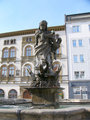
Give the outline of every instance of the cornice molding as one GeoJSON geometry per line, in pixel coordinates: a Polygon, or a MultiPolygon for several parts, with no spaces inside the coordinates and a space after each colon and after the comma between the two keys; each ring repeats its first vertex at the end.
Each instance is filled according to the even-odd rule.
{"type": "MultiPolygon", "coordinates": [[[[16,36],[30,34],[34,34],[37,29],[29,29],[27,30],[17,31],[13,32],[3,33],[0,34],[0,38],[7,37],[16,36]]],[[[64,31],[65,29],[65,25],[61,25],[63,26],[56,26],[48,27],[48,30],[51,31],[51,30],[58,31],[64,31]]]]}

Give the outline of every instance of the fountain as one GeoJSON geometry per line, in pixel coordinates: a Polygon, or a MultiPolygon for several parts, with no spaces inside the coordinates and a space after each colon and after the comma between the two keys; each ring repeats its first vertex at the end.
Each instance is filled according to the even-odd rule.
{"type": "Polygon", "coordinates": [[[86,100],[82,101],[78,100],[63,100],[59,101],[58,90],[62,90],[64,89],[60,87],[59,78],[59,74],[62,68],[63,67],[59,66],[55,69],[54,68],[53,59],[56,59],[56,51],[60,46],[62,40],[61,39],[58,35],[56,35],[54,31],[48,31],[47,28],[47,22],[44,20],[40,22],[40,24],[39,29],[36,31],[35,36],[35,55],[36,59],[35,68],[35,72],[33,73],[32,71],[28,70],[32,78],[32,80],[31,85],[27,88],[32,94],[32,104],[31,101],[21,100],[0,100],[1,105],[0,112],[0,120],[90,120],[90,107],[89,109],[90,104],[90,100],[86,100]],[[59,102],[61,106],[62,105],[73,105],[68,108],[60,109],[59,102]],[[2,102],[5,106],[5,104],[9,105],[9,108],[5,109],[2,108],[2,102]],[[78,107],[74,108],[73,107],[74,105],[78,107]],[[13,107],[10,105],[14,105],[13,107]],[[79,106],[79,107],[77,106],[78,104],[79,106]],[[27,107],[28,105],[28,109],[27,107]]]}
{"type": "Polygon", "coordinates": [[[44,20],[40,22],[39,28],[35,33],[35,55],[36,59],[35,66],[35,73],[34,73],[31,71],[29,71],[30,74],[32,78],[32,82],[29,88],[27,88],[32,94],[32,98],[33,106],[36,107],[36,106],[40,108],[40,107],[45,108],[56,108],[58,105],[58,90],[63,89],[61,88],[60,87],[59,78],[59,74],[61,70],[61,66],[58,66],[55,71],[54,69],[53,60],[55,59],[56,61],[56,51],[60,46],[62,40],[61,39],[54,31],[48,31],[47,28],[47,22],[44,20]]]}

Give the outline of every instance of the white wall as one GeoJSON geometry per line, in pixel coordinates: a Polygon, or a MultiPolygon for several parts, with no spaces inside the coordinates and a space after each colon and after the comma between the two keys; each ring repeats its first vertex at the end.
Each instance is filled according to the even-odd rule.
{"type": "Polygon", "coordinates": [[[63,91],[64,95],[64,99],[68,99],[69,95],[68,97],[68,74],[67,61],[67,47],[66,36],[65,31],[58,31],[54,33],[59,34],[59,36],[60,36],[62,40],[61,45],[61,52],[62,56],[61,54],[61,59],[58,59],[58,61],[60,61],[62,68],[62,81],[60,85],[60,86],[65,89],[63,91]]]}
{"type": "Polygon", "coordinates": [[[74,71],[85,71],[85,76],[83,80],[85,79],[86,80],[90,80],[90,75],[89,70],[90,72],[89,68],[90,70],[90,52],[89,54],[90,48],[90,39],[89,41],[90,37],[90,33],[88,25],[90,24],[90,21],[78,21],[76,22],[66,23],[66,31],[67,41],[68,53],[68,57],[69,73],[69,80],[75,80],[74,73],[74,71]],[[79,25],[80,27],[80,32],[73,33],[72,30],[72,26],[76,26],[79,25]],[[73,59],[73,55],[77,55],[78,57],[78,62],[76,63],[74,63],[73,59]],[[80,57],[79,59],[80,54],[83,54],[84,56],[84,63],[81,63],[80,61],[80,57]],[[72,40],[76,40],[77,42],[77,46],[75,47],[73,47],[72,40]],[[78,39],[79,41],[81,38],[83,46],[81,47],[79,47],[78,43],[78,39]]]}
{"type": "Polygon", "coordinates": [[[13,89],[17,91],[17,98],[21,97],[20,96],[20,87],[19,86],[14,84],[12,85],[13,84],[9,84],[3,85],[5,84],[0,84],[0,89],[2,89],[4,91],[5,95],[4,99],[5,97],[7,100],[9,91],[13,89]]]}
{"type": "MultiPolygon", "coordinates": [[[[62,74],[63,76],[67,76],[68,74],[67,61],[67,47],[66,38],[65,31],[58,31],[54,33],[59,34],[59,36],[60,36],[62,40],[61,45],[61,55],[62,53],[61,58],[62,59],[59,59],[62,66],[62,74]]],[[[67,77],[67,79],[68,79],[68,78],[67,77]]]]}

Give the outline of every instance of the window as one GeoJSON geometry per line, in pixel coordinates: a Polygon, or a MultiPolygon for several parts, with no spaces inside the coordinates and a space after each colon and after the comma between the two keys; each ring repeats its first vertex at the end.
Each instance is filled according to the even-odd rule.
{"type": "Polygon", "coordinates": [[[77,86],[79,87],[74,87],[73,89],[74,99],[88,99],[87,88],[87,86],[77,86]]]}
{"type": "Polygon", "coordinates": [[[7,75],[7,68],[8,67],[4,66],[2,68],[2,77],[6,77],[7,75]]]}
{"type": "Polygon", "coordinates": [[[4,45],[8,45],[9,44],[9,40],[4,40],[4,45]]]}
{"type": "Polygon", "coordinates": [[[27,46],[29,47],[26,47],[26,56],[31,56],[31,47],[27,46]]]}
{"type": "Polygon", "coordinates": [[[5,39],[4,44],[5,46],[7,42],[7,41],[5,39]]]}
{"type": "Polygon", "coordinates": [[[82,55],[80,55],[80,62],[84,62],[84,56],[82,55]]]}
{"type": "Polygon", "coordinates": [[[16,76],[19,76],[20,74],[20,70],[16,70],[16,76]]]}
{"type": "Polygon", "coordinates": [[[15,48],[11,48],[10,51],[10,55],[11,59],[13,57],[15,57],[15,48]]]}
{"type": "Polygon", "coordinates": [[[78,40],[79,47],[82,47],[82,40],[78,40]]]}
{"type": "Polygon", "coordinates": [[[90,30],[90,24],[89,26],[89,32],[90,30]]]}
{"type": "Polygon", "coordinates": [[[32,98],[31,93],[27,90],[25,90],[23,94],[23,98],[28,99],[28,98],[31,99],[32,98]]]}
{"type": "Polygon", "coordinates": [[[76,40],[73,40],[73,47],[76,47],[76,40]]]}
{"type": "Polygon", "coordinates": [[[56,52],[58,55],[59,53],[59,47],[56,52]]]}
{"type": "Polygon", "coordinates": [[[31,36],[30,38],[29,36],[27,39],[26,37],[26,42],[31,42],[32,40],[31,36]]]}
{"type": "Polygon", "coordinates": [[[60,63],[59,62],[55,62],[53,66],[53,70],[56,71],[58,71],[56,70],[60,67],[60,63]]]}
{"type": "Polygon", "coordinates": [[[75,71],[74,73],[75,79],[79,79],[84,78],[85,74],[85,72],[83,71],[75,71]]]}
{"type": "Polygon", "coordinates": [[[79,77],[79,73],[80,72],[76,71],[74,73],[76,79],[80,78],[79,77]]]}
{"type": "Polygon", "coordinates": [[[73,89],[74,99],[81,99],[80,88],[81,87],[74,87],[73,89]]]}
{"type": "Polygon", "coordinates": [[[15,44],[16,44],[16,39],[13,39],[9,40],[4,40],[4,45],[15,44]]]}
{"type": "Polygon", "coordinates": [[[17,98],[17,91],[15,90],[10,90],[8,96],[8,98],[17,98]]]}
{"type": "Polygon", "coordinates": [[[3,54],[3,58],[8,58],[9,53],[7,47],[5,50],[4,48],[3,54]]]}
{"type": "Polygon", "coordinates": [[[4,98],[5,93],[4,92],[1,88],[0,90],[0,98],[4,98]]]}
{"type": "Polygon", "coordinates": [[[25,76],[30,76],[29,71],[31,70],[31,66],[30,65],[26,65],[25,68],[25,76]]]}
{"type": "Polygon", "coordinates": [[[14,44],[16,44],[16,39],[14,39],[14,44]]]}
{"type": "Polygon", "coordinates": [[[10,66],[9,69],[9,77],[13,77],[14,75],[15,69],[14,71],[14,66],[10,66]]]}
{"type": "Polygon", "coordinates": [[[11,39],[10,42],[12,44],[16,44],[16,39],[11,39]]]}
{"type": "Polygon", "coordinates": [[[81,71],[80,74],[80,78],[84,78],[84,71],[81,71]]]}
{"type": "Polygon", "coordinates": [[[73,93],[76,94],[80,94],[80,87],[74,87],[73,89],[73,93]]]}
{"type": "Polygon", "coordinates": [[[6,44],[8,45],[9,44],[9,40],[8,39],[6,44]]]}
{"type": "Polygon", "coordinates": [[[11,40],[11,44],[13,44],[13,40],[11,40]]]}
{"type": "Polygon", "coordinates": [[[79,32],[80,31],[80,27],[78,26],[73,26],[72,28],[72,32],[79,32]]]}
{"type": "Polygon", "coordinates": [[[90,38],[89,40],[89,46],[90,44],[90,38]]]}
{"type": "Polygon", "coordinates": [[[77,60],[77,55],[75,55],[73,56],[74,62],[75,63],[79,62],[77,60]]]}

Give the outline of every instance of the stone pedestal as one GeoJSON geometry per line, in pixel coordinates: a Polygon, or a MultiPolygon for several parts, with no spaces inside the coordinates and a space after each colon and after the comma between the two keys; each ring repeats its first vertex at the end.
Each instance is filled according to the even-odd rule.
{"type": "Polygon", "coordinates": [[[61,88],[28,88],[28,89],[32,94],[32,102],[34,107],[39,108],[57,108],[58,107],[59,97],[57,93],[59,93],[57,91],[61,88]]]}

